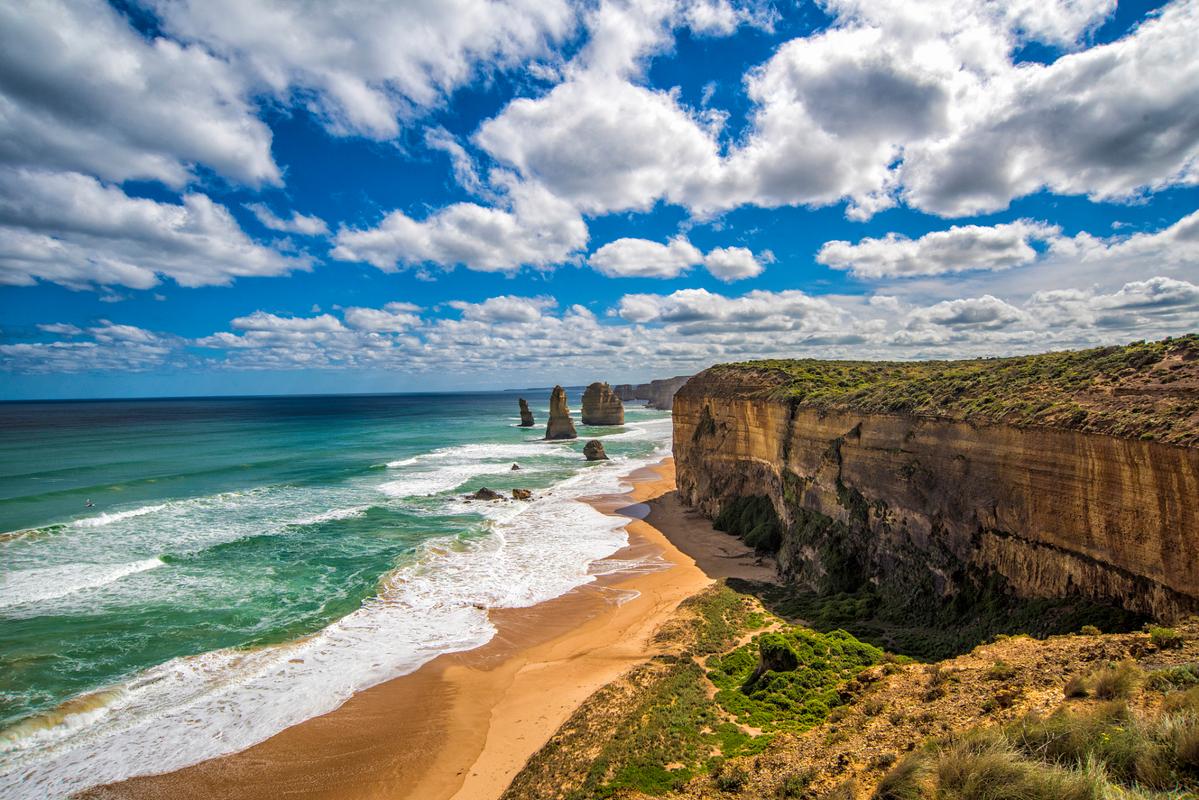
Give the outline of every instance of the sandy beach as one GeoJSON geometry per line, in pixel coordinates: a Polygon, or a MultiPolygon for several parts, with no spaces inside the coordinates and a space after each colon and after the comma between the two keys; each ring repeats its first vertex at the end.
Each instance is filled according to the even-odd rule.
{"type": "Polygon", "coordinates": [[[774,572],[734,538],[712,530],[708,522],[677,502],[672,459],[630,475],[631,491],[589,500],[601,511],[628,517],[629,545],[611,558],[632,561],[661,561],[661,569],[614,573],[551,601],[529,608],[491,611],[498,633],[486,646],[464,653],[442,655],[413,673],[360,692],[335,711],[294,726],[247,750],[163,775],[146,776],[94,789],[83,795],[90,798],[402,798],[478,800],[498,797],[525,763],[586,698],[638,662],[654,655],[653,635],[684,600],[723,576],[769,579],[774,572]]]}

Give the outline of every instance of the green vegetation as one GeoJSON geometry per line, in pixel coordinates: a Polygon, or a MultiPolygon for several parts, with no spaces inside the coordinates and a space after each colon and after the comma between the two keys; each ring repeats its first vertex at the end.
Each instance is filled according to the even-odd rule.
{"type": "Polygon", "coordinates": [[[708,677],[718,689],[716,699],[720,706],[740,722],[767,732],[805,730],[823,721],[831,709],[841,704],[841,688],[862,670],[883,660],[884,651],[859,641],[843,630],[824,634],[800,628],[792,628],[784,631],[761,634],[750,643],[722,656],[708,658],[708,677]]]}
{"type": "Polygon", "coordinates": [[[889,599],[872,587],[849,593],[822,594],[800,591],[793,587],[729,580],[730,587],[759,597],[771,612],[823,632],[841,629],[866,642],[889,651],[928,661],[944,659],[967,651],[1004,633],[1025,633],[1039,637],[1074,632],[1085,624],[1096,625],[1113,632],[1137,630],[1144,622],[1144,617],[1124,610],[1083,600],[1023,599],[1015,598],[997,578],[965,578],[961,592],[951,602],[928,605],[889,599]]]}
{"type": "MultiPolygon", "coordinates": [[[[766,741],[757,741],[726,719],[709,695],[704,672],[689,653],[676,656],[662,656],[655,660],[634,703],[615,724],[611,737],[607,737],[579,787],[567,796],[573,800],[617,795],[628,788],[657,796],[679,788],[692,777],[714,768],[725,757],[760,752],[766,741]]],[[[763,625],[763,619],[751,600],[722,586],[690,599],[683,605],[695,614],[692,645],[696,654],[714,654],[732,647],[740,635],[763,625]]]]}
{"type": "Polygon", "coordinates": [[[1171,628],[1156,626],[1150,626],[1148,630],[1150,635],[1152,644],[1161,649],[1166,649],[1181,648],[1184,642],[1183,638],[1178,632],[1171,628]]]}
{"type": "Polygon", "coordinates": [[[1005,727],[980,730],[932,744],[906,758],[884,777],[874,795],[877,800],[962,800],[980,798],[1023,800],[1097,799],[1107,797],[1145,798],[1194,796],[1189,793],[1199,787],[1199,689],[1169,695],[1157,713],[1135,714],[1124,701],[1112,701],[1084,711],[1060,711],[1046,717],[1033,714],[1005,727]]]}
{"type": "Polygon", "coordinates": [[[713,525],[714,529],[738,536],[748,545],[762,552],[774,553],[778,551],[781,541],[781,529],[777,515],[769,498],[765,496],[753,496],[739,497],[728,503],[714,521],[713,525]]]}
{"type": "Polygon", "coordinates": [[[955,361],[881,362],[798,360],[768,360],[721,365],[711,369],[717,375],[749,370],[772,377],[774,386],[755,391],[819,409],[846,409],[1074,429],[1181,444],[1199,444],[1199,334],[1190,335],[1154,342],[1136,342],[1129,345],[1006,358],[955,361]]]}
{"type": "Polygon", "coordinates": [[[1162,691],[1179,688],[1186,688],[1199,685],[1199,663],[1190,663],[1151,671],[1146,680],[1146,686],[1151,689],[1162,691]]]}

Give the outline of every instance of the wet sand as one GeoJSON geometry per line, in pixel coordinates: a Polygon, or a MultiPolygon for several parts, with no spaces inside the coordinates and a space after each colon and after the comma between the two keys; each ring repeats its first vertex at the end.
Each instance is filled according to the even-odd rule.
{"type": "Polygon", "coordinates": [[[758,563],[751,551],[678,503],[674,490],[674,462],[670,459],[631,475],[632,491],[591,500],[600,511],[638,518],[628,522],[629,544],[611,559],[662,561],[657,571],[626,572],[602,577],[563,596],[530,608],[493,610],[490,615],[499,632],[489,644],[465,653],[441,655],[413,673],[362,691],[333,712],[298,724],[245,751],[161,775],[140,777],[88,791],[87,798],[374,798],[434,800],[484,800],[498,797],[525,763],[586,698],[638,662],[655,655],[652,635],[674,612],[680,602],[724,576],[770,579],[774,566],[758,563]]]}

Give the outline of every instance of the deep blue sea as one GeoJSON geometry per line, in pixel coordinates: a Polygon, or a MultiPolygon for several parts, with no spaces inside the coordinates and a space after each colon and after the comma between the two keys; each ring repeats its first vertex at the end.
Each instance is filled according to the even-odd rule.
{"type": "MultiPolygon", "coordinates": [[[[517,393],[185,399],[0,404],[0,797],[51,797],[142,772],[158,772],[244,748],[304,719],[333,709],[356,691],[413,670],[440,653],[478,647],[493,635],[487,608],[529,606],[590,581],[626,540],[622,524],[576,499],[621,488],[621,477],[669,452],[670,414],[630,405],[625,427],[579,428],[580,440],[542,442],[549,392],[525,393],[539,424],[531,429],[518,428],[517,393]],[[463,494],[482,487],[533,489],[533,502],[465,503],[463,494]],[[581,451],[587,438],[602,438],[611,462],[587,463],[581,451]]],[[[577,422],[579,395],[569,393],[577,422]]]]}

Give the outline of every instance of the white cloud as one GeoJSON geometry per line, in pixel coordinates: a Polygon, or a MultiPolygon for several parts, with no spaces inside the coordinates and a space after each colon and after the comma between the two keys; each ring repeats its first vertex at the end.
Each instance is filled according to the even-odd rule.
{"type": "Polygon", "coordinates": [[[1007,327],[1024,319],[1024,313],[1019,309],[991,295],[985,295],[978,298],[968,298],[940,302],[930,307],[914,310],[906,316],[907,328],[919,328],[933,325],[953,328],[960,328],[980,330],[993,330],[1007,327]]]}
{"type": "Polygon", "coordinates": [[[452,301],[447,305],[461,312],[462,319],[491,323],[531,323],[541,319],[545,311],[556,306],[557,301],[549,297],[496,296],[479,303],[473,303],[461,301],[452,301]]]}
{"type": "Polygon", "coordinates": [[[133,326],[102,320],[85,331],[73,325],[38,325],[46,333],[75,337],[86,336],[85,340],[0,344],[0,369],[16,372],[37,373],[71,373],[87,371],[138,372],[160,367],[172,358],[181,359],[178,339],[133,326]]]}
{"type": "Polygon", "coordinates": [[[684,237],[678,235],[665,244],[643,239],[631,238],[622,238],[606,244],[593,253],[588,260],[592,267],[608,277],[633,277],[674,278],[704,260],[704,255],[684,237]]]}
{"type": "Polygon", "coordinates": [[[0,284],[31,285],[37,278],[80,289],[96,285],[121,285],[142,290],[156,285],[164,274],[183,286],[226,285],[236,277],[280,275],[310,266],[306,259],[286,256],[252,241],[237,224],[229,210],[202,194],[185,194],[179,204],[131,197],[115,186],[105,186],[94,178],[74,173],[49,173],[0,167],[0,284]]]}
{"type": "Polygon", "coordinates": [[[275,214],[264,203],[249,203],[246,207],[252,212],[262,225],[272,230],[311,236],[323,235],[328,233],[328,227],[324,220],[316,216],[305,215],[293,210],[290,219],[282,219],[275,214]]]}
{"type": "Polygon", "coordinates": [[[756,257],[749,249],[742,247],[715,248],[705,255],[682,236],[676,236],[664,244],[649,240],[634,238],[621,238],[602,246],[588,260],[591,266],[606,276],[615,277],[675,278],[697,264],[703,264],[713,276],[727,282],[756,276],[764,270],[763,258],[756,257]]]}
{"type": "Polygon", "coordinates": [[[248,87],[237,71],[199,46],[182,45],[164,38],[147,39],[135,32],[109,4],[100,0],[56,1],[33,3],[0,3],[0,163],[91,173],[109,180],[153,179],[178,187],[188,181],[195,164],[205,164],[228,178],[255,186],[280,183],[280,173],[271,156],[271,133],[247,99],[248,87]]]}
{"type": "Polygon", "coordinates": [[[1060,234],[1060,228],[1040,222],[1021,220],[1016,222],[987,226],[953,226],[947,230],[931,232],[914,240],[892,232],[881,238],[864,238],[856,244],[840,240],[826,242],[816,255],[816,261],[835,269],[850,271],[855,277],[870,279],[935,275],[976,270],[998,271],[1032,263],[1038,258],[1038,251],[1032,247],[1031,241],[1054,241],[1060,234]]]}
{"type": "Polygon", "coordinates": [[[384,271],[394,271],[400,267],[433,264],[448,268],[458,265],[484,272],[513,272],[524,266],[547,268],[565,261],[587,244],[587,226],[574,208],[535,184],[517,184],[512,186],[506,209],[485,207],[474,203],[458,203],[439,210],[424,220],[416,220],[399,210],[391,212],[375,228],[361,229],[343,228],[336,234],[332,256],[343,260],[367,262],[384,271]]]}
{"type": "Polygon", "coordinates": [[[634,323],[663,323],[677,325],[677,330],[684,335],[736,331],[799,331],[832,328],[842,320],[842,311],[827,299],[814,297],[797,290],[774,292],[755,290],[734,299],[702,289],[683,289],[667,295],[637,294],[626,295],[619,301],[618,312],[622,318],[634,323]]]}
{"type": "Polygon", "coordinates": [[[365,3],[334,0],[243,2],[239,0],[163,0],[155,4],[170,32],[188,41],[198,41],[231,61],[239,71],[287,101],[295,98],[307,101],[333,132],[387,139],[398,134],[401,123],[442,102],[453,90],[470,82],[486,70],[505,69],[546,54],[574,28],[577,12],[564,0],[440,0],[436,2],[365,3]]]}
{"type": "Polygon", "coordinates": [[[756,257],[752,251],[743,247],[726,247],[712,249],[704,258],[704,266],[712,275],[725,282],[729,282],[758,276],[765,268],[762,259],[756,257]]]}
{"type": "Polygon", "coordinates": [[[423,310],[414,304],[399,302],[390,302],[381,309],[358,307],[346,308],[343,313],[346,324],[355,329],[380,332],[397,332],[406,330],[421,325],[421,319],[417,312],[423,310]]]}

